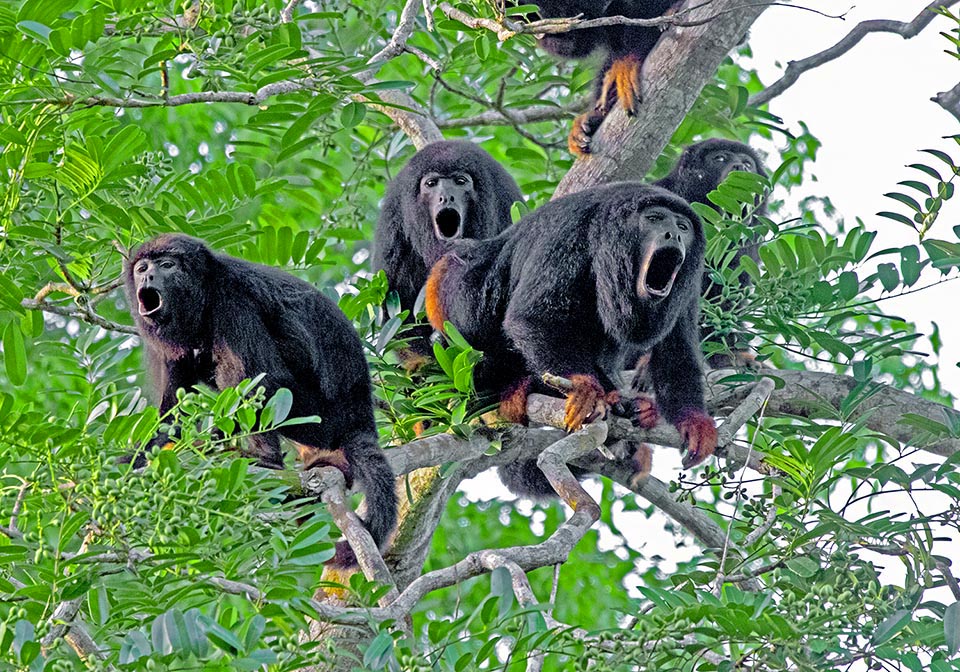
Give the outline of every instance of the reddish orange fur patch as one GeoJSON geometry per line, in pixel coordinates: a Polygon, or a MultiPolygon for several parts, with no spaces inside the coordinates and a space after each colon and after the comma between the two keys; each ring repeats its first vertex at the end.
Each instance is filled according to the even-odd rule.
{"type": "Polygon", "coordinates": [[[607,73],[607,77],[614,81],[616,89],[616,97],[629,115],[635,115],[642,101],[640,74],[643,61],[635,55],[630,54],[614,61],[607,73]]]}
{"type": "Polygon", "coordinates": [[[632,463],[634,470],[629,482],[630,487],[635,490],[640,487],[650,474],[652,467],[652,449],[645,443],[640,443],[632,456],[632,463]]]}
{"type": "Polygon", "coordinates": [[[424,421],[420,420],[415,423],[412,428],[415,436],[419,438],[423,435],[426,430],[426,425],[424,421]]]}
{"type": "Polygon", "coordinates": [[[433,267],[426,284],[425,297],[425,310],[430,323],[437,332],[444,333],[444,324],[447,320],[441,293],[443,279],[447,271],[450,260],[446,255],[440,259],[433,267]]]}
{"type": "Polygon", "coordinates": [[[605,417],[607,410],[605,399],[607,394],[596,378],[592,375],[574,374],[569,377],[573,388],[568,392],[566,401],[564,422],[566,430],[572,432],[580,429],[583,425],[599,418],[605,417]]]}
{"type": "Polygon", "coordinates": [[[404,370],[411,374],[416,372],[430,361],[430,358],[423,354],[416,352],[410,348],[401,348],[397,353],[400,363],[404,370]]]}
{"type": "Polygon", "coordinates": [[[683,459],[682,466],[687,468],[697,465],[714,454],[717,446],[718,436],[715,420],[703,411],[695,410],[687,410],[681,417],[676,426],[687,447],[687,452],[683,459]]]}
{"type": "Polygon", "coordinates": [[[650,429],[656,426],[660,418],[658,410],[655,401],[651,396],[643,394],[639,394],[634,400],[633,404],[634,408],[634,424],[645,429],[650,429]]]}
{"type": "Polygon", "coordinates": [[[527,401],[530,385],[530,379],[525,377],[507,389],[502,395],[498,412],[503,421],[519,424],[527,424],[528,419],[527,414],[527,401]]]}
{"type": "Polygon", "coordinates": [[[294,441],[290,441],[294,446],[303,465],[304,471],[315,467],[330,466],[334,466],[342,471],[347,472],[351,469],[343,450],[331,450],[321,449],[294,441]]]}

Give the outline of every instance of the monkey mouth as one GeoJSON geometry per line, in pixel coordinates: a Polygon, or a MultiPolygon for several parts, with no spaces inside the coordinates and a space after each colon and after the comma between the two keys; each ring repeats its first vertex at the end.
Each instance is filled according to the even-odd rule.
{"type": "Polygon", "coordinates": [[[641,297],[647,295],[652,297],[661,298],[668,296],[684,259],[684,252],[675,246],[657,248],[647,259],[641,272],[637,290],[641,297]]]}
{"type": "Polygon", "coordinates": [[[460,237],[461,233],[461,225],[462,221],[460,212],[452,208],[443,208],[435,215],[435,231],[438,238],[443,239],[454,239],[460,237]]]}
{"type": "Polygon", "coordinates": [[[147,317],[159,311],[163,304],[162,297],[159,291],[151,287],[140,288],[137,295],[138,299],[138,311],[141,317],[147,317]]]}

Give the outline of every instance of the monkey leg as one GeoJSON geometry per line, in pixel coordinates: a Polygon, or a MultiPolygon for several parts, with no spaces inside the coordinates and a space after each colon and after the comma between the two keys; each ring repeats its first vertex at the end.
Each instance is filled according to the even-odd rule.
{"type": "Polygon", "coordinates": [[[683,468],[688,468],[696,465],[713,455],[716,449],[718,437],[716,425],[714,419],[703,411],[688,409],[682,413],[675,427],[680,433],[687,450],[682,462],[683,468]]]}
{"type": "Polygon", "coordinates": [[[611,406],[619,402],[619,394],[616,390],[606,392],[595,376],[582,374],[575,374],[570,376],[572,387],[567,394],[564,423],[566,430],[570,432],[578,430],[585,424],[606,416],[607,412],[611,406]]]}
{"type": "Polygon", "coordinates": [[[632,489],[638,489],[650,474],[652,469],[652,450],[648,444],[642,442],[637,444],[631,458],[631,462],[634,470],[633,475],[630,477],[629,484],[632,489]]]}
{"type": "Polygon", "coordinates": [[[401,367],[408,373],[412,374],[415,373],[426,364],[431,361],[431,358],[424,354],[419,352],[412,348],[400,348],[397,352],[401,367]]]}
{"type": "Polygon", "coordinates": [[[592,110],[588,112],[580,115],[574,120],[568,139],[568,148],[573,155],[578,156],[583,156],[591,153],[590,146],[592,136],[599,128],[605,117],[605,113],[601,113],[596,110],[592,110]]]}
{"type": "Polygon", "coordinates": [[[502,420],[513,423],[526,425],[528,420],[527,413],[527,402],[531,381],[529,377],[525,377],[510,385],[502,395],[498,413],[502,420]]]}
{"type": "Polygon", "coordinates": [[[635,116],[642,101],[641,82],[641,69],[643,61],[640,57],[634,54],[628,54],[614,60],[605,76],[604,85],[615,89],[616,93],[615,99],[619,100],[625,111],[630,116],[635,116]]]}

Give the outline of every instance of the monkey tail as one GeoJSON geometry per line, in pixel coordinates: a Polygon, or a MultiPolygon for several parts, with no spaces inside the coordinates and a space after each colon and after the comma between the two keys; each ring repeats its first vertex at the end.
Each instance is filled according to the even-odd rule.
{"type": "MultiPolygon", "coordinates": [[[[395,527],[397,518],[397,500],[395,490],[395,477],[389,464],[373,435],[361,434],[345,442],[343,446],[346,458],[352,469],[354,478],[365,495],[364,512],[361,516],[365,526],[380,550],[384,549],[395,527]]],[[[330,564],[340,567],[354,567],[357,563],[354,552],[346,541],[342,541],[337,544],[336,553],[330,564]]]]}
{"type": "MultiPolygon", "coordinates": [[[[503,484],[514,494],[523,497],[539,500],[543,500],[558,497],[549,481],[538,466],[536,460],[526,460],[503,465],[498,468],[498,474],[503,484]]],[[[568,465],[573,475],[579,480],[588,475],[586,471],[572,465],[568,465]]]]}

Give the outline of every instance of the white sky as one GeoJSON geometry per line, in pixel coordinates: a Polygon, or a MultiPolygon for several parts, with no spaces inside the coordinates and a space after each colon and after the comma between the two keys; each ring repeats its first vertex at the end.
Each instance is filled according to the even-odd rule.
{"type": "MultiPolygon", "coordinates": [[[[859,216],[870,230],[879,232],[874,250],[919,243],[914,230],[874,214],[884,209],[904,213],[905,207],[882,195],[893,190],[911,191],[896,184],[902,180],[923,178],[921,173],[905,165],[918,162],[934,166],[944,174],[945,165],[918,150],[928,148],[944,150],[956,159],[960,154],[956,145],[942,136],[960,133],[958,121],[929,98],[960,82],[960,61],[943,52],[951,45],[940,33],[956,26],[941,16],[911,41],[892,34],[872,33],[839,59],[803,74],[796,84],[770,103],[770,110],[783,118],[787,127],[799,132],[801,119],[823,143],[813,170],[819,181],[809,192],[829,195],[840,214],[851,226],[859,216]]],[[[866,19],[912,20],[928,2],[924,0],[864,0],[854,6],[843,0],[799,0],[799,5],[832,14],[845,13],[846,20],[833,19],[795,7],[770,7],[751,29],[752,63],[765,84],[774,81],[788,61],[802,59],[835,44],[859,22],[866,19]]],[[[960,281],[881,303],[885,311],[915,322],[922,333],[931,333],[931,320],[940,324],[943,341],[941,374],[944,387],[960,398],[960,316],[956,310],[960,296],[960,281]]],[[[928,236],[956,241],[952,227],[960,223],[960,205],[951,201],[928,236]]],[[[939,276],[928,269],[920,283],[924,284],[939,276]]]]}

